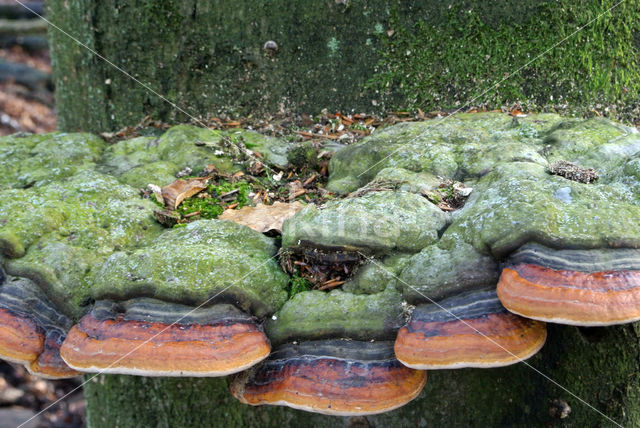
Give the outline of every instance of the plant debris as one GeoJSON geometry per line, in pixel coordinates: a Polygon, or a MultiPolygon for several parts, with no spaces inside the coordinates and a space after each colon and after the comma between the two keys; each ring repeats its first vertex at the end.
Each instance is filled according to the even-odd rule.
{"type": "Polygon", "coordinates": [[[192,178],[187,180],[179,179],[168,185],[162,188],[161,193],[165,206],[170,210],[176,210],[183,200],[192,196],[207,188],[207,185],[209,180],[208,176],[203,178],[192,178]]]}
{"type": "Polygon", "coordinates": [[[279,253],[280,263],[283,270],[294,278],[299,278],[297,286],[301,287],[300,280],[306,280],[311,286],[311,288],[323,291],[328,291],[338,287],[345,283],[348,278],[355,273],[362,262],[362,258],[358,253],[346,251],[323,251],[319,249],[311,248],[307,248],[297,251],[289,249],[281,249],[279,253]]]}
{"type": "Polygon", "coordinates": [[[290,203],[286,203],[277,201],[272,205],[266,205],[262,204],[254,207],[246,206],[237,210],[228,208],[217,218],[221,220],[229,220],[249,227],[259,232],[264,233],[275,232],[279,234],[282,232],[282,224],[287,219],[306,206],[297,201],[290,203]]]}
{"type": "Polygon", "coordinates": [[[435,204],[444,211],[454,211],[463,207],[467,198],[471,193],[473,189],[465,186],[464,183],[451,181],[453,180],[444,179],[435,191],[424,190],[422,193],[425,197],[435,204]]]}
{"type": "Polygon", "coordinates": [[[33,426],[53,426],[61,428],[79,428],[86,425],[85,406],[80,387],[80,378],[57,380],[46,380],[32,375],[22,366],[0,361],[0,425],[4,426],[3,422],[9,424],[8,426],[16,426],[31,417],[35,416],[37,412],[44,411],[43,413],[32,420],[33,426]],[[12,424],[10,421],[18,422],[12,424]]]}
{"type": "Polygon", "coordinates": [[[599,177],[598,172],[592,168],[583,168],[573,163],[564,160],[561,160],[550,163],[549,170],[551,174],[560,176],[573,181],[587,184],[596,181],[599,177]]]}
{"type": "Polygon", "coordinates": [[[155,211],[154,215],[157,221],[167,227],[178,227],[183,224],[200,219],[214,219],[225,213],[223,218],[239,222],[262,232],[274,234],[280,233],[283,221],[308,203],[320,204],[334,197],[333,193],[326,191],[327,173],[307,168],[292,168],[275,173],[268,167],[262,164],[262,169],[228,174],[219,171],[212,165],[208,165],[197,176],[180,179],[160,189],[156,184],[149,184],[146,189],[141,189],[142,196],[152,200],[162,208],[155,211]],[[240,214],[235,214],[234,210],[239,210],[240,214]]]}

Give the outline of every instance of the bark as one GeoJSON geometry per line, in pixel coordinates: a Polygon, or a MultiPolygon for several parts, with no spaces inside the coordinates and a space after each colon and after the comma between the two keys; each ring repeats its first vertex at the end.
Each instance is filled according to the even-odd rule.
{"type": "Polygon", "coordinates": [[[315,114],[326,108],[332,112],[379,112],[397,109],[448,110],[484,105],[490,109],[520,104],[521,109],[555,109],[614,115],[625,120],[638,119],[632,109],[640,100],[640,0],[627,0],[605,14],[616,2],[612,0],[519,0],[408,1],[366,0],[188,0],[182,1],[50,0],[48,17],[60,28],[141,81],[136,83],[55,28],[50,30],[60,128],[101,132],[139,123],[146,115],[169,122],[190,120],[170,104],[150,92],[149,87],[195,117],[260,114],[292,110],[315,114]],[[277,52],[263,48],[267,40],[276,42],[277,52]],[[518,69],[544,51],[549,51],[523,70],[518,69]],[[579,27],[584,27],[576,36],[568,37],[579,27]],[[510,72],[510,78],[492,88],[510,72]],[[483,96],[466,106],[478,93],[483,96]]]}

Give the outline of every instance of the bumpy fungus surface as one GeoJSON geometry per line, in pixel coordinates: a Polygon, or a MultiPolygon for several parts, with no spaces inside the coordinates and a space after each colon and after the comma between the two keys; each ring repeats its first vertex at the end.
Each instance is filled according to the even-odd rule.
{"type": "Polygon", "coordinates": [[[241,401],[252,405],[273,404],[332,415],[361,415],[381,413],[400,407],[419,395],[426,382],[426,372],[411,369],[404,366],[395,359],[391,342],[369,342],[330,340],[285,345],[276,350],[264,363],[238,375],[231,383],[232,394],[241,401]]]}
{"type": "Polygon", "coordinates": [[[222,376],[243,370],[268,357],[270,350],[269,342],[254,318],[243,313],[230,304],[220,304],[209,307],[196,308],[149,299],[141,298],[118,303],[110,301],[98,301],[90,313],[86,315],[70,330],[61,350],[61,355],[69,366],[84,372],[97,372],[154,376],[222,376]]]}
{"type": "Polygon", "coordinates": [[[423,122],[399,124],[379,131],[357,145],[351,145],[335,154],[331,160],[329,189],[340,192],[350,192],[367,183],[386,168],[402,169],[415,173],[439,176],[464,181],[481,177],[500,163],[527,162],[546,166],[549,161],[566,160],[584,167],[595,168],[600,172],[616,167],[625,157],[635,155],[640,149],[637,132],[633,129],[601,119],[566,119],[550,114],[529,115],[516,121],[506,114],[480,113],[476,114],[460,114],[444,119],[436,119],[423,122]]]}
{"type": "Polygon", "coordinates": [[[498,300],[495,290],[469,292],[432,304],[420,305],[413,311],[410,322],[400,330],[394,346],[396,356],[404,364],[415,369],[447,369],[467,367],[498,367],[516,363],[528,358],[538,352],[542,347],[546,339],[546,328],[544,323],[520,317],[507,311],[498,300]]]}
{"type": "Polygon", "coordinates": [[[288,278],[280,269],[274,257],[277,250],[274,240],[244,226],[228,221],[199,220],[188,224],[184,227],[167,230],[155,238],[150,244],[129,252],[115,252],[105,260],[93,283],[92,294],[95,299],[125,300],[141,296],[154,297],[162,300],[193,305],[198,305],[211,298],[227,301],[260,317],[274,312],[285,302],[288,278]]]}
{"type": "MultiPolygon", "coordinates": [[[[396,193],[422,194],[438,186],[434,179],[461,181],[472,190],[463,207],[452,214],[433,242],[413,248],[385,247],[383,261],[363,267],[348,283],[351,292],[368,293],[377,289],[370,285],[358,287],[359,277],[389,263],[388,275],[380,275],[381,282],[397,288],[408,303],[417,305],[410,322],[399,333],[395,349],[401,361],[418,368],[435,368],[473,366],[486,367],[511,364],[534,354],[543,346],[546,335],[544,324],[522,318],[505,310],[495,296],[483,299],[478,291],[497,284],[505,258],[529,243],[543,244],[557,251],[572,249],[581,254],[593,254],[586,259],[592,263],[617,248],[632,258],[640,244],[637,222],[640,217],[640,197],[638,191],[638,158],[640,154],[640,136],[636,130],[604,120],[566,120],[554,115],[534,115],[516,120],[501,114],[460,114],[450,118],[419,123],[407,123],[388,128],[336,153],[331,160],[329,190],[362,195],[358,188],[393,187],[396,193]],[[549,173],[549,164],[556,161],[572,162],[582,168],[596,168],[599,176],[597,182],[583,183],[549,173]],[[397,265],[386,261],[402,252],[403,261],[397,265]],[[445,309],[432,305],[432,300],[441,303],[445,309]]],[[[584,274],[585,288],[601,292],[601,297],[581,306],[582,318],[599,317],[604,314],[628,321],[638,319],[631,314],[640,306],[635,301],[635,265],[614,265],[601,263],[584,274]],[[616,304],[604,301],[605,289],[609,295],[618,293],[621,297],[616,304]]],[[[340,208],[302,212],[289,219],[284,231],[283,245],[321,248],[332,241],[319,231],[321,224],[349,224],[340,208]]],[[[559,322],[572,321],[567,317],[543,317],[536,314],[543,305],[532,303],[551,283],[545,276],[536,287],[524,292],[511,283],[513,302],[523,302],[519,307],[504,300],[506,307],[525,316],[559,322]]],[[[339,245],[356,247],[365,253],[377,254],[374,238],[363,238],[361,231],[373,229],[374,221],[360,215],[361,226],[341,235],[339,245]]],[[[585,296],[585,291],[566,284],[561,291],[556,278],[554,296],[557,301],[585,296]]],[[[372,214],[386,205],[386,198],[378,196],[378,207],[366,209],[372,214]]],[[[511,260],[502,273],[501,290],[509,269],[514,269],[511,260]]],[[[580,271],[581,266],[564,264],[560,269],[580,271]]],[[[414,235],[400,234],[409,243],[414,235]]],[[[358,198],[373,198],[369,192],[358,198]]]]}
{"type": "MultiPolygon", "coordinates": [[[[162,185],[168,184],[175,180],[175,174],[188,167],[195,171],[202,170],[205,165],[211,165],[223,172],[233,172],[241,169],[233,161],[233,153],[221,141],[229,132],[205,129],[186,125],[179,125],[171,128],[159,137],[142,137],[120,142],[107,148],[104,152],[98,168],[102,172],[116,176],[123,182],[137,188],[144,187],[151,183],[162,185]]],[[[251,140],[260,141],[260,137],[249,131],[245,131],[251,140]]]]}
{"type": "Polygon", "coordinates": [[[446,225],[447,219],[446,215],[423,197],[407,192],[394,192],[385,191],[368,193],[361,197],[329,202],[319,208],[312,204],[295,215],[296,221],[285,221],[283,228],[283,246],[296,247],[311,243],[315,246],[371,251],[384,254],[393,251],[418,251],[437,240],[439,231],[446,225]]]}
{"type": "Polygon", "coordinates": [[[419,253],[412,256],[406,263],[404,268],[399,274],[399,285],[402,289],[405,299],[414,304],[429,302],[429,299],[440,300],[461,293],[482,288],[488,284],[495,284],[500,274],[498,262],[491,257],[479,252],[470,245],[463,242],[457,242],[449,247],[442,245],[434,245],[426,247],[419,253]]]}
{"type": "Polygon", "coordinates": [[[299,293],[286,303],[267,323],[265,328],[268,335],[274,344],[303,340],[329,339],[338,337],[359,340],[390,340],[394,338],[397,331],[404,321],[401,294],[390,286],[382,292],[369,295],[356,295],[338,290],[327,293],[319,291],[310,291],[299,293]]]}
{"type": "Polygon", "coordinates": [[[510,311],[531,318],[560,323],[584,326],[611,325],[635,321],[640,319],[640,250],[633,249],[579,250],[554,250],[538,245],[526,245],[512,255],[503,271],[498,284],[498,294],[502,302],[510,311]]]}
{"type": "Polygon", "coordinates": [[[209,164],[226,173],[240,169],[249,149],[260,151],[267,163],[282,166],[291,152],[286,143],[238,130],[213,131],[187,126],[174,127],[158,137],[142,137],[109,145],[84,133],[0,138],[0,165],[7,171],[0,179],[0,262],[7,276],[0,279],[0,352],[3,357],[26,364],[33,371],[73,370],[62,365],[62,357],[82,371],[106,368],[115,372],[154,375],[205,375],[229,373],[257,362],[269,353],[268,338],[278,348],[271,358],[235,379],[232,389],[238,398],[251,404],[275,403],[331,414],[380,413],[412,400],[424,385],[426,373],[403,366],[393,356],[391,340],[399,333],[395,349],[404,362],[419,368],[504,365],[532,355],[544,344],[545,326],[505,311],[487,289],[499,282],[498,295],[508,310],[533,318],[584,325],[626,322],[640,318],[637,300],[640,199],[640,134],[634,129],[600,119],[563,119],[555,115],[533,115],[515,120],[506,114],[460,114],[441,120],[395,125],[337,151],[331,160],[329,190],[353,194],[318,207],[307,206],[284,223],[282,245],[286,251],[349,257],[362,263],[338,291],[305,291],[287,299],[288,277],[275,262],[278,242],[246,227],[226,221],[197,221],[180,228],[165,230],[152,218],[154,203],[141,199],[138,189],[152,183],[162,186],[174,182],[176,173],[189,166],[194,172],[209,164]],[[447,214],[422,195],[453,179],[472,189],[462,208],[447,214]],[[572,162],[578,168],[596,168],[599,179],[586,184],[549,173],[549,164],[558,161],[572,162]],[[501,350],[466,323],[510,351],[501,350]],[[205,303],[180,321],[180,314],[205,303]],[[266,321],[264,333],[254,316],[266,321]],[[238,338],[239,348],[227,346],[238,338]],[[429,304],[433,299],[446,309],[429,304]]]}

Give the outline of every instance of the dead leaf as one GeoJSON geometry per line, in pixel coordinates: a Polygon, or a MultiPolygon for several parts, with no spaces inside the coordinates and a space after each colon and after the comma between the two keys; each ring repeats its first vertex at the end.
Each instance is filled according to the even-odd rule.
{"type": "Polygon", "coordinates": [[[201,178],[193,178],[188,180],[180,179],[162,188],[162,195],[166,208],[170,210],[175,210],[183,200],[194,195],[207,188],[207,184],[209,180],[208,176],[201,178]]]}
{"type": "Polygon", "coordinates": [[[227,209],[217,218],[220,220],[229,220],[249,227],[259,232],[264,233],[273,230],[281,233],[283,222],[304,207],[302,203],[296,201],[292,203],[275,202],[273,205],[259,205],[255,207],[246,206],[239,210],[227,209]]]}
{"type": "Polygon", "coordinates": [[[318,176],[317,174],[314,174],[306,180],[304,182],[302,185],[304,187],[305,187],[311,184],[318,176]]]}

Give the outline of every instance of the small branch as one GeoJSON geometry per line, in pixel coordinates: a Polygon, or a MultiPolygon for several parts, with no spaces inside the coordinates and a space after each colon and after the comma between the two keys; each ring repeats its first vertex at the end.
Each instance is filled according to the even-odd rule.
{"type": "Polygon", "coordinates": [[[47,30],[47,23],[42,20],[14,20],[0,19],[0,35],[22,35],[41,34],[45,34],[47,30]]]}

